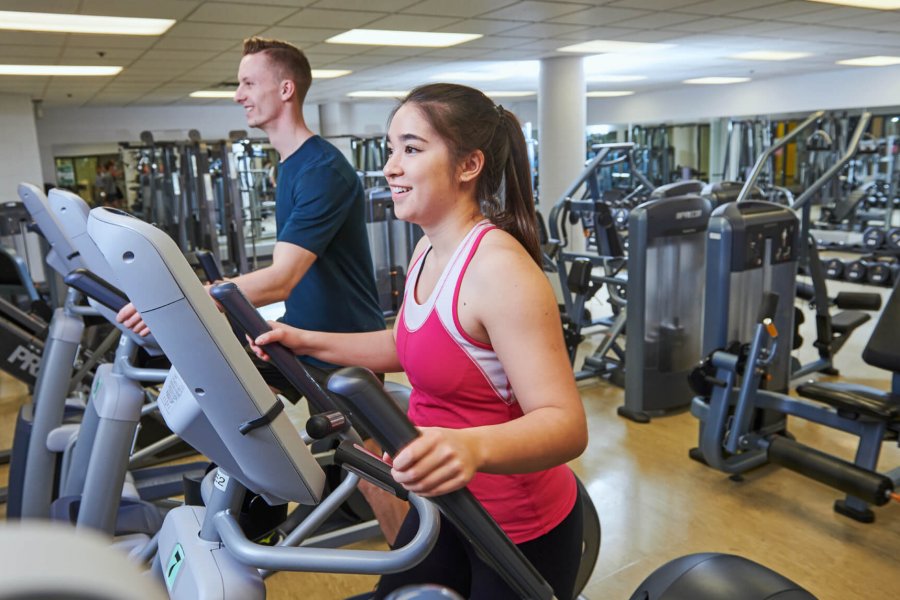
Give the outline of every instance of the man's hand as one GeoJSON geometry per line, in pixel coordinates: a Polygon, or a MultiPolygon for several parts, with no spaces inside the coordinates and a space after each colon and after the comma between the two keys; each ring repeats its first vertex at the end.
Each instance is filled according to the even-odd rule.
{"type": "Polygon", "coordinates": [[[117,313],[116,320],[135,333],[142,337],[146,337],[150,332],[149,328],[143,320],[140,314],[132,303],[128,303],[117,313]]]}

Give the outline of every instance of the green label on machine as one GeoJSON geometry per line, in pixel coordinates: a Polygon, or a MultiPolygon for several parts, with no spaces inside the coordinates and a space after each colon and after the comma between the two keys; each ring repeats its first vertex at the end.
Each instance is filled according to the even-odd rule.
{"type": "Polygon", "coordinates": [[[184,562],[185,558],[184,552],[182,547],[180,544],[176,543],[164,572],[167,587],[170,592],[173,590],[174,584],[178,574],[184,562]]]}

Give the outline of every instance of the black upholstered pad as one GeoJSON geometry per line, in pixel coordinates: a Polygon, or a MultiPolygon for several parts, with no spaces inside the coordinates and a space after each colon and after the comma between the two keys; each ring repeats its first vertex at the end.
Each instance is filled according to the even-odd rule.
{"type": "Polygon", "coordinates": [[[873,333],[863,352],[863,360],[873,366],[894,372],[900,372],[900,343],[898,343],[898,334],[900,334],[900,284],[894,286],[894,288],[884,307],[880,318],[874,329],[873,333]]]}
{"type": "Polygon", "coordinates": [[[900,396],[894,395],[861,385],[833,383],[806,383],[797,387],[797,391],[800,396],[828,404],[842,411],[848,411],[891,422],[900,422],[900,396]]]}

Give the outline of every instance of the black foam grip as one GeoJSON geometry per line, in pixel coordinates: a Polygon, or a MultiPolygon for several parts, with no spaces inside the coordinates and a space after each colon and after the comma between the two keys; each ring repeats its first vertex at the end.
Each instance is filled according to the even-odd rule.
{"type": "Polygon", "coordinates": [[[876,293],[854,292],[839,292],[835,298],[835,304],[839,309],[846,310],[858,310],[877,311],[881,309],[881,295],[876,293]]]}
{"type": "MultiPolygon", "coordinates": [[[[278,343],[272,343],[262,347],[269,356],[271,362],[293,386],[305,396],[313,408],[313,412],[323,412],[341,410],[306,370],[290,349],[278,343]]],[[[236,285],[230,281],[210,287],[210,293],[223,307],[231,318],[251,339],[255,339],[260,335],[271,330],[270,326],[244,296],[236,285]]]]}
{"type": "MultiPolygon", "coordinates": [[[[431,498],[445,516],[470,542],[484,561],[491,565],[517,593],[518,597],[540,600],[553,598],[553,591],[543,578],[506,535],[468,489],[464,488],[442,496],[431,498]]],[[[392,456],[418,436],[418,432],[387,393],[378,379],[367,369],[352,367],[339,370],[331,376],[328,382],[329,390],[344,397],[350,409],[352,422],[359,421],[392,456]]]]}
{"type": "Polygon", "coordinates": [[[212,283],[222,280],[222,271],[215,256],[209,250],[196,250],[195,255],[207,281],[207,282],[212,283]]]}
{"type": "Polygon", "coordinates": [[[805,283],[799,282],[796,285],[796,294],[798,298],[809,301],[813,300],[815,296],[815,290],[813,285],[805,283]]]}
{"type": "Polygon", "coordinates": [[[72,287],[110,309],[118,313],[129,301],[126,294],[86,269],[79,268],[71,272],[64,277],[64,281],[68,286],[72,287]]]}
{"type": "Polygon", "coordinates": [[[893,489],[893,482],[887,476],[859,467],[854,464],[802,444],[782,436],[773,436],[768,447],[768,456],[771,461],[839,490],[862,499],[867,502],[879,506],[888,502],[890,493],[893,489]]]}

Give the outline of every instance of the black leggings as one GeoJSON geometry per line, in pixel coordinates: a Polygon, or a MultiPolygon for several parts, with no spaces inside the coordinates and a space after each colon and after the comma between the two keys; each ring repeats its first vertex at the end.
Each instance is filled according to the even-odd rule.
{"type": "MultiPolygon", "coordinates": [[[[433,550],[422,562],[407,571],[381,576],[373,598],[380,599],[403,586],[429,583],[444,586],[454,590],[465,598],[491,600],[507,599],[514,600],[520,598],[491,567],[479,558],[474,549],[448,520],[441,516],[439,537],[433,550]]],[[[552,587],[558,599],[567,600],[574,597],[574,584],[580,564],[583,532],[582,503],[579,497],[569,515],[553,530],[533,540],[517,545],[520,550],[552,587]]],[[[410,542],[418,527],[418,515],[411,509],[398,534],[395,548],[410,542]]]]}

